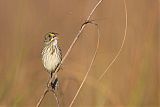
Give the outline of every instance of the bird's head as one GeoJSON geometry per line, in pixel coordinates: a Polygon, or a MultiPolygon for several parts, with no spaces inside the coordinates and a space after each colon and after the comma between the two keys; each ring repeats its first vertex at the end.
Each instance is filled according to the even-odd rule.
{"type": "Polygon", "coordinates": [[[58,36],[57,38],[58,33],[48,32],[50,33],[47,33],[44,37],[44,41],[46,45],[47,43],[47,45],[51,43],[53,43],[53,45],[57,45],[58,40],[57,42],[58,36]]]}

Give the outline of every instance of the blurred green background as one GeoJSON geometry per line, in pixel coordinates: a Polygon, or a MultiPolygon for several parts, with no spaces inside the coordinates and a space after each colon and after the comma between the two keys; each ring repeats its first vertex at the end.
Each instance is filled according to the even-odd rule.
{"type": "MultiPolygon", "coordinates": [[[[159,39],[158,30],[158,0],[126,0],[128,9],[128,28],[126,41],[122,51],[119,57],[109,70],[102,80],[98,83],[95,82],[112,60],[117,53],[122,41],[125,27],[125,17],[123,0],[104,0],[95,12],[92,18],[96,20],[100,27],[101,39],[97,57],[90,73],[83,87],[73,105],[73,107],[158,107],[160,102],[159,95],[160,97],[159,86],[160,88],[158,68],[160,57],[158,51],[159,39]]],[[[34,107],[42,94],[49,77],[42,64],[41,59],[41,50],[43,47],[43,36],[48,32],[52,31],[60,34],[59,39],[60,37],[59,43],[64,55],[80,27],[95,4],[98,0],[0,0],[0,79],[0,107],[34,107]]],[[[92,25],[88,25],[86,29],[84,30],[77,43],[63,64],[63,70],[59,71],[60,85],[60,98],[62,107],[67,107],[73,98],[89,66],[96,44],[96,28],[92,25]]],[[[56,102],[52,93],[48,93],[40,107],[51,107],[56,106],[56,102]]]]}

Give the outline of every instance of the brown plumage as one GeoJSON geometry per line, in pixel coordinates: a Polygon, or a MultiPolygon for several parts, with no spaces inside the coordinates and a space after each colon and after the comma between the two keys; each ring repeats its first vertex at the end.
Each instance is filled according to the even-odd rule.
{"type": "MultiPolygon", "coordinates": [[[[44,43],[45,45],[42,51],[42,61],[44,66],[50,74],[51,76],[52,78],[52,76],[55,71],[57,67],[61,62],[62,58],[61,51],[58,45],[58,40],[56,39],[58,39],[56,35],[56,33],[47,33],[44,38],[44,43]]],[[[55,90],[58,84],[58,78],[56,73],[55,78],[51,85],[53,86],[51,87],[55,90]]]]}

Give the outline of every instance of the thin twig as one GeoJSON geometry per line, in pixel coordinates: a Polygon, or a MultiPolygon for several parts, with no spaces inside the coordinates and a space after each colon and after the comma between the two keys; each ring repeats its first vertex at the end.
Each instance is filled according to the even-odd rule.
{"type": "Polygon", "coordinates": [[[36,106],[37,107],[39,107],[42,101],[49,90],[48,89],[47,87],[44,92],[38,102],[36,106]]]}
{"type": "Polygon", "coordinates": [[[55,97],[57,104],[58,107],[60,107],[60,105],[58,97],[55,92],[54,90],[51,90],[53,93],[55,97]]]}
{"type": "Polygon", "coordinates": [[[127,28],[128,23],[127,25],[128,19],[127,10],[126,1],[124,0],[125,14],[125,27],[123,40],[120,48],[118,52],[114,58],[111,62],[107,67],[105,70],[98,79],[99,82],[102,78],[103,78],[105,74],[109,69],[111,66],[116,60],[120,54],[124,45],[126,39],[127,31],[128,26],[127,28]]]}
{"type": "Polygon", "coordinates": [[[81,89],[83,85],[86,80],[86,78],[87,78],[89,73],[91,70],[93,64],[96,57],[99,46],[99,42],[100,38],[99,28],[97,24],[96,23],[97,29],[97,33],[98,37],[97,38],[97,43],[95,51],[92,59],[90,65],[84,78],[81,84],[74,97],[69,106],[70,107],[72,107],[73,104],[81,89]]]}
{"type": "Polygon", "coordinates": [[[91,20],[90,19],[92,15],[95,10],[103,0],[99,0],[98,2],[94,7],[88,17],[87,20],[91,20]]]}
{"type": "MultiPolygon", "coordinates": [[[[65,60],[69,54],[74,45],[78,39],[83,30],[88,23],[84,24],[82,24],[82,25],[76,36],[68,49],[61,62],[58,66],[56,70],[55,71],[54,75],[52,77],[49,81],[48,83],[48,87],[50,87],[50,85],[58,71],[60,67],[65,60]]],[[[89,21],[91,17],[95,10],[103,0],[99,0],[99,1],[94,7],[87,18],[86,22],[87,21],[89,21]]],[[[36,107],[39,107],[41,103],[44,98],[46,93],[48,92],[47,90],[45,94],[44,92],[43,94],[39,100],[36,107]]]]}
{"type": "MultiPolygon", "coordinates": [[[[65,60],[69,54],[74,45],[82,32],[85,27],[88,23],[86,24],[82,24],[82,25],[76,36],[70,46],[68,50],[64,56],[61,62],[55,71],[54,75],[53,75],[48,84],[48,86],[49,86],[54,78],[56,73],[57,73],[60,67],[65,60]]],[[[95,10],[103,0],[98,0],[100,1],[96,4],[87,18],[86,22],[87,21],[89,21],[92,15],[95,10]]]]}

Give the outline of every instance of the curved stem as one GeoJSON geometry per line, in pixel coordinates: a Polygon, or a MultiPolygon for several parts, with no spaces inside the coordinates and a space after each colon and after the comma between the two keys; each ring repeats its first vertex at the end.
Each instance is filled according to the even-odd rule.
{"type": "Polygon", "coordinates": [[[96,24],[97,28],[98,35],[97,39],[97,43],[95,51],[92,59],[90,65],[84,78],[81,84],[74,97],[69,106],[69,107],[73,107],[72,106],[80,91],[85,81],[88,76],[88,75],[91,70],[91,68],[93,64],[96,57],[99,46],[100,35],[99,30],[98,24],[97,26],[96,24]]]}
{"type": "Polygon", "coordinates": [[[113,64],[116,60],[120,54],[124,45],[126,39],[127,31],[128,26],[127,28],[128,23],[128,19],[127,10],[126,1],[124,0],[125,14],[125,27],[123,40],[120,48],[118,52],[114,58],[111,62],[107,67],[105,70],[98,79],[99,82],[104,76],[111,66],[112,64],[113,66],[113,64]]]}
{"type": "MultiPolygon", "coordinates": [[[[48,87],[50,87],[51,82],[52,82],[55,77],[55,76],[57,73],[60,67],[67,57],[75,44],[83,30],[86,26],[88,23],[84,24],[82,24],[82,25],[76,36],[68,49],[61,62],[56,69],[54,74],[51,79],[50,79],[48,83],[48,87]]],[[[99,1],[94,7],[87,18],[87,21],[90,20],[91,17],[94,12],[99,5],[103,0],[99,0],[99,1]]],[[[40,107],[39,106],[44,98],[46,93],[49,92],[45,90],[45,94],[44,92],[43,94],[39,100],[36,107],[40,107]]]]}

